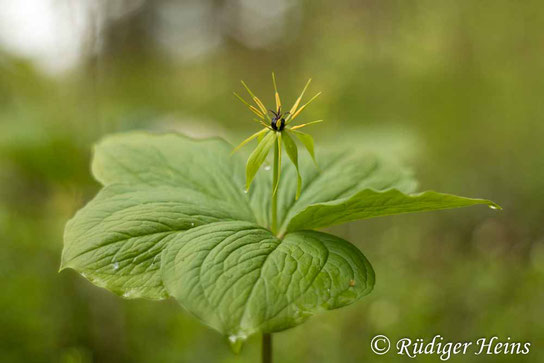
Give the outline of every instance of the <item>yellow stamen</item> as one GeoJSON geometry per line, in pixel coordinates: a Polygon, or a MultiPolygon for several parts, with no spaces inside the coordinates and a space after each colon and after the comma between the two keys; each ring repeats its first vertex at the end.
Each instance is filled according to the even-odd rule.
{"type": "Polygon", "coordinates": [[[249,109],[260,117],[264,119],[264,117],[262,113],[256,108],[254,106],[250,106],[249,109]]]}
{"type": "Polygon", "coordinates": [[[290,121],[294,120],[302,111],[302,110],[306,107],[322,93],[320,92],[313,97],[306,103],[302,106],[294,113],[290,119],[290,121]]]}
{"type": "Polygon", "coordinates": [[[297,108],[300,103],[303,96],[305,92],[312,80],[311,77],[307,82],[303,90],[293,106],[290,111],[290,114],[294,114],[296,112],[297,108]]]}
{"type": "Polygon", "coordinates": [[[251,105],[240,96],[237,93],[233,92],[234,95],[243,103],[253,112],[262,119],[264,119],[264,117],[262,113],[253,106],[251,105]]]}
{"type": "Polygon", "coordinates": [[[261,120],[255,119],[252,120],[256,122],[257,122],[263,126],[267,128],[272,129],[268,124],[261,120]]]}
{"type": "Polygon", "coordinates": [[[263,114],[265,116],[269,119],[266,108],[262,102],[260,101],[258,97],[256,97],[243,80],[241,82],[247,91],[251,96],[253,100],[257,105],[260,109],[260,110],[263,114]]]}
{"type": "Polygon", "coordinates": [[[266,108],[262,102],[256,97],[252,98],[259,107],[261,111],[265,114],[267,114],[267,112],[266,108]]]}
{"type": "Polygon", "coordinates": [[[323,120],[317,120],[315,121],[310,122],[303,124],[297,125],[290,128],[290,130],[295,130],[314,124],[319,123],[325,121],[323,120]]]}
{"type": "Polygon", "coordinates": [[[278,111],[280,110],[281,106],[281,102],[279,94],[277,89],[275,75],[276,74],[272,73],[272,76],[275,93],[276,109],[278,111]]]}

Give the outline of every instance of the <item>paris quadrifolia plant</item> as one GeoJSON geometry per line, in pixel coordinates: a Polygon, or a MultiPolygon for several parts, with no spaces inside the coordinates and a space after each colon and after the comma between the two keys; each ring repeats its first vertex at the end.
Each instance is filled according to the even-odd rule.
{"type": "Polygon", "coordinates": [[[275,108],[269,111],[244,83],[251,101],[236,95],[256,116],[255,121],[263,127],[234,150],[252,142],[257,142],[245,165],[240,153],[234,153],[230,144],[219,138],[197,140],[178,134],[156,134],[136,132],[107,136],[95,146],[91,170],[103,189],[66,224],[61,267],[74,269],[97,286],[105,288],[128,299],[143,298],[160,300],[172,297],[184,308],[203,322],[227,337],[234,351],[238,352],[249,335],[263,335],[263,361],[270,362],[272,349],[271,334],[297,326],[313,315],[354,303],[373,290],[375,279],[373,268],[360,250],[348,241],[317,229],[357,220],[396,214],[454,208],[482,204],[497,210],[501,207],[488,200],[467,198],[430,191],[414,193],[417,184],[410,173],[373,155],[350,150],[315,153],[313,137],[299,130],[321,120],[295,124],[302,112],[319,94],[303,102],[310,80],[290,109],[283,109],[274,78],[275,108]],[[292,163],[281,164],[283,149],[292,163]],[[303,145],[308,152],[298,154],[297,143],[303,145]],[[266,160],[272,150],[272,168],[266,160]]]}

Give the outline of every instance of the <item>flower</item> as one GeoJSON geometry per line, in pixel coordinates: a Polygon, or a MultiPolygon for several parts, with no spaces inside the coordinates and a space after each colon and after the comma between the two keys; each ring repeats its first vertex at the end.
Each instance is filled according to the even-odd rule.
{"type": "Polygon", "coordinates": [[[252,105],[236,93],[233,94],[252,111],[258,117],[253,120],[264,127],[246,139],[234,149],[233,153],[254,139],[258,139],[258,144],[249,157],[246,168],[246,190],[248,190],[256,173],[266,158],[271,148],[275,148],[275,166],[274,185],[273,194],[276,193],[279,182],[279,173],[281,169],[281,154],[283,145],[289,158],[296,167],[298,179],[296,198],[300,195],[302,182],[298,165],[298,150],[294,139],[298,139],[305,147],[315,162],[314,143],[312,136],[300,131],[301,128],[324,121],[318,120],[292,126],[291,124],[309,104],[319,96],[321,91],[300,107],[301,101],[312,79],[309,79],[301,93],[289,111],[283,113],[280,97],[278,92],[274,73],[272,73],[276,106],[275,111],[266,109],[262,102],[249,88],[244,81],[241,81],[256,106],[252,105]]]}

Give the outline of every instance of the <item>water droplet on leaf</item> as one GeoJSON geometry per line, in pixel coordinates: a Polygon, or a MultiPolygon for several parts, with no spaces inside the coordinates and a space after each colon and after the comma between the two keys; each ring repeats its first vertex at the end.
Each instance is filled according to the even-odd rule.
{"type": "Polygon", "coordinates": [[[113,269],[116,270],[120,269],[119,268],[119,263],[117,262],[116,261],[113,265],[113,269]]]}
{"type": "Polygon", "coordinates": [[[264,170],[266,171],[270,171],[271,170],[271,166],[269,165],[265,165],[264,170]]]}
{"type": "Polygon", "coordinates": [[[489,205],[489,208],[495,210],[499,209],[497,206],[493,205],[489,205]]]}
{"type": "Polygon", "coordinates": [[[238,335],[230,335],[228,338],[229,344],[231,349],[234,354],[239,354],[242,348],[243,344],[247,338],[247,336],[242,334],[238,335]]]}

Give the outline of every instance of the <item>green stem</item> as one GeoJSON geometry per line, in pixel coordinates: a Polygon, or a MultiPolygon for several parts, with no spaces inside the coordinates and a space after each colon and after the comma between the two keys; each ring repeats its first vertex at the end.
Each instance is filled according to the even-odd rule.
{"type": "Polygon", "coordinates": [[[262,363],[272,363],[272,334],[268,333],[264,333],[262,337],[262,363]]]}
{"type": "MultiPolygon", "coordinates": [[[[276,185],[279,177],[279,169],[280,157],[279,153],[280,151],[279,146],[277,141],[274,147],[273,177],[272,183],[271,206],[271,229],[274,234],[278,233],[277,232],[277,208],[278,190],[274,191],[276,185]]],[[[272,363],[272,333],[264,333],[262,337],[262,363],[272,363]]]]}
{"type": "Polygon", "coordinates": [[[273,179],[272,183],[271,208],[271,229],[274,234],[277,233],[277,199],[278,191],[274,192],[274,188],[277,183],[279,175],[279,149],[276,141],[274,150],[273,179]]]}

